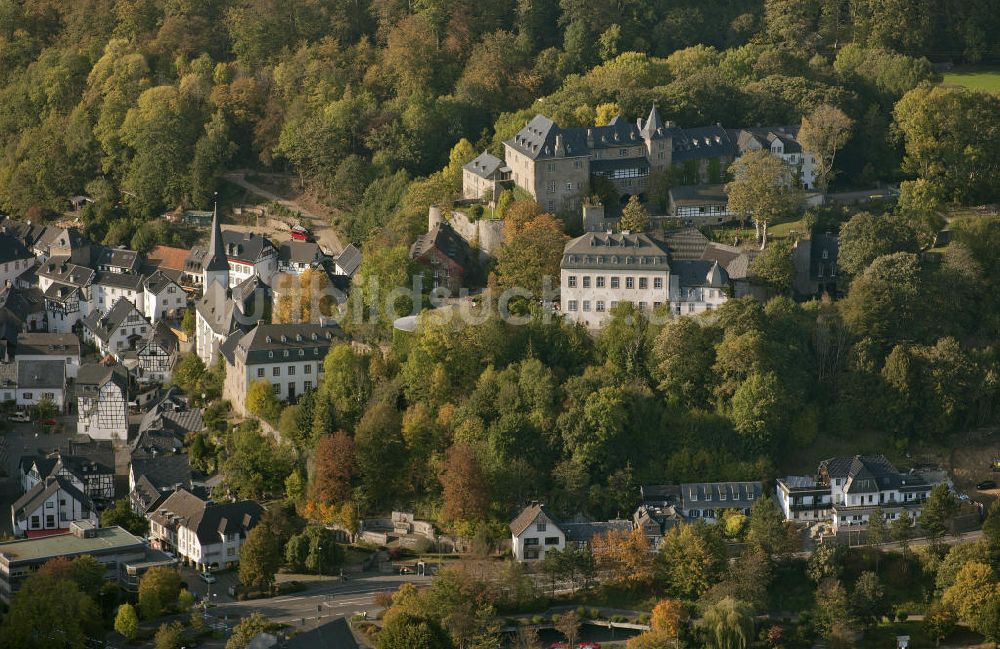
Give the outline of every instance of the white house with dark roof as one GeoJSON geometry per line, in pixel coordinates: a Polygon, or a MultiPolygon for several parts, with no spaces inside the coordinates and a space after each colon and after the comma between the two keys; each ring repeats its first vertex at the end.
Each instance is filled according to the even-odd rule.
{"type": "Polygon", "coordinates": [[[81,362],[81,346],[79,338],[75,334],[61,333],[31,332],[23,332],[18,335],[14,355],[17,360],[26,361],[61,360],[65,362],[65,371],[68,378],[75,379],[81,362]]]}
{"type": "Polygon", "coordinates": [[[84,520],[96,525],[97,517],[91,499],[64,477],[56,475],[48,477],[17,499],[10,508],[15,536],[32,538],[63,533],[70,528],[71,522],[84,520]]]}
{"type": "Polygon", "coordinates": [[[63,411],[65,407],[66,389],[66,361],[61,360],[36,360],[20,361],[16,362],[17,370],[16,401],[18,406],[26,407],[36,405],[45,401],[51,402],[59,411],[63,411]]]}
{"type": "Polygon", "coordinates": [[[101,247],[97,255],[95,266],[96,271],[122,274],[123,273],[138,273],[142,263],[141,255],[137,252],[123,248],[107,247],[101,247]]]}
{"type": "Polygon", "coordinates": [[[512,537],[512,553],[517,561],[526,562],[544,559],[546,552],[554,549],[562,551],[566,546],[589,546],[594,536],[610,532],[630,531],[634,529],[632,522],[627,520],[593,521],[583,519],[566,522],[558,520],[542,503],[532,502],[509,525],[512,537]]]}
{"type": "Polygon", "coordinates": [[[63,453],[59,450],[44,456],[25,456],[21,458],[20,465],[22,489],[27,492],[51,476],[59,476],[68,480],[79,490],[96,502],[111,503],[115,497],[114,480],[114,450],[109,448],[110,453],[97,453],[92,456],[73,454],[73,446],[71,442],[69,453],[63,453]]]}
{"type": "Polygon", "coordinates": [[[543,560],[546,551],[551,549],[562,550],[566,547],[566,535],[560,527],[557,518],[549,512],[544,504],[533,502],[527,507],[510,523],[509,527],[512,537],[512,553],[516,561],[530,561],[543,560]]]}
{"type": "Polygon", "coordinates": [[[0,287],[6,286],[8,282],[12,283],[16,278],[35,266],[36,261],[33,252],[26,247],[16,236],[0,232],[0,287]]]}
{"type": "Polygon", "coordinates": [[[291,240],[281,244],[278,249],[278,272],[300,275],[308,269],[321,269],[326,259],[318,244],[314,242],[291,240]]]}
{"type": "Polygon", "coordinates": [[[158,270],[145,278],[143,285],[142,301],[142,311],[149,321],[155,323],[164,318],[174,318],[179,316],[187,304],[187,296],[181,286],[164,272],[158,270]]]}
{"type": "Polygon", "coordinates": [[[123,441],[128,440],[128,373],[121,365],[108,366],[97,364],[88,364],[81,367],[77,378],[76,387],[78,414],[77,433],[88,435],[93,439],[103,439],[123,441]]]}
{"type": "Polygon", "coordinates": [[[219,503],[203,500],[184,489],[180,489],[163,501],[148,517],[150,521],[150,540],[153,547],[176,552],[185,562],[200,569],[229,567],[239,563],[240,550],[249,532],[259,521],[264,509],[255,501],[246,501],[219,503]]]}
{"type": "Polygon", "coordinates": [[[152,327],[132,301],[124,297],[120,297],[106,314],[100,309],[96,309],[83,319],[83,341],[95,345],[102,356],[111,355],[118,357],[125,351],[135,350],[140,343],[150,336],[152,327]]]}
{"type": "Polygon", "coordinates": [[[272,276],[278,271],[278,252],[269,239],[257,233],[233,231],[223,231],[223,242],[229,265],[229,286],[233,287],[254,276],[259,277],[265,284],[270,284],[272,276]]]}
{"type": "Polygon", "coordinates": [[[821,462],[816,476],[791,476],[777,481],[776,491],[777,501],[787,520],[801,522],[830,521],[835,532],[865,529],[871,514],[879,507],[887,521],[896,520],[905,510],[913,520],[919,518],[923,506],[933,486],[930,481],[918,473],[900,473],[884,455],[859,456],[831,458],[821,462]]]}
{"type": "Polygon", "coordinates": [[[265,381],[270,383],[277,400],[294,402],[298,396],[316,387],[322,378],[325,358],[331,346],[342,341],[343,333],[339,328],[314,324],[265,324],[261,323],[246,333],[238,331],[230,335],[220,348],[226,363],[226,374],[224,396],[238,413],[246,414],[246,395],[253,381],[265,381]]]}

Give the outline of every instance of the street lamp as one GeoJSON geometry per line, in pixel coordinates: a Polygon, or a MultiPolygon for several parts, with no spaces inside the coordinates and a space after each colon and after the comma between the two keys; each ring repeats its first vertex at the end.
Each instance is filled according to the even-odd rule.
{"type": "Polygon", "coordinates": [[[319,545],[318,547],[317,545],[318,557],[318,563],[319,573],[321,577],[322,575],[322,553],[323,549],[321,545],[319,545]]]}

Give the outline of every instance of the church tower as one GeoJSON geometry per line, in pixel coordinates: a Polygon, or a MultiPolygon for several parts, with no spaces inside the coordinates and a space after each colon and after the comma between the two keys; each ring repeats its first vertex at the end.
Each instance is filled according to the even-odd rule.
{"type": "Polygon", "coordinates": [[[212,230],[208,249],[203,268],[203,293],[207,294],[211,283],[218,282],[224,290],[229,288],[229,267],[228,258],[226,254],[218,214],[217,203],[216,201],[213,211],[212,230]]]}

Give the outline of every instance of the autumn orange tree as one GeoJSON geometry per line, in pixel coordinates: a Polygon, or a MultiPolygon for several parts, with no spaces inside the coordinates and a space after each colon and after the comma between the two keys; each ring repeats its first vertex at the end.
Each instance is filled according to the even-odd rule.
{"type": "Polygon", "coordinates": [[[594,537],[591,542],[591,548],[597,572],[606,576],[609,582],[631,588],[647,583],[652,579],[652,566],[649,542],[641,530],[611,530],[594,537]]]}
{"type": "Polygon", "coordinates": [[[448,449],[439,477],[443,492],[443,503],[440,520],[447,523],[468,522],[485,518],[490,506],[490,501],[483,472],[474,452],[468,445],[459,443],[448,449]]]}
{"type": "Polygon", "coordinates": [[[353,529],[357,516],[357,511],[352,501],[353,493],[353,479],[357,472],[355,445],[353,438],[343,431],[324,435],[317,441],[313,457],[313,470],[306,500],[299,513],[306,518],[327,524],[337,522],[349,529],[353,529]]]}

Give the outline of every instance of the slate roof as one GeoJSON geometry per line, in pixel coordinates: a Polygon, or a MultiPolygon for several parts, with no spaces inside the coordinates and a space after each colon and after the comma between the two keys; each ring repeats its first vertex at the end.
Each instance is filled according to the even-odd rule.
{"type": "Polygon", "coordinates": [[[670,201],[677,206],[724,205],[728,205],[728,199],[724,185],[683,185],[674,187],[669,190],[670,201]]]}
{"type": "Polygon", "coordinates": [[[824,272],[823,277],[827,279],[831,277],[831,271],[836,272],[839,252],[839,237],[832,234],[817,233],[812,236],[810,243],[810,278],[819,278],[819,266],[823,264],[824,272]],[[826,260],[822,257],[826,251],[826,260]]]}
{"type": "Polygon", "coordinates": [[[69,258],[64,256],[56,256],[49,259],[38,267],[38,275],[51,279],[59,283],[80,287],[90,286],[97,273],[92,269],[69,262],[69,258]]]}
{"type": "Polygon", "coordinates": [[[213,282],[205,292],[203,296],[196,304],[196,310],[216,334],[226,335],[232,332],[235,327],[234,314],[235,304],[226,291],[218,282],[213,282]]]}
{"type": "Polygon", "coordinates": [[[123,394],[127,394],[128,382],[127,370],[122,365],[107,365],[92,363],[82,365],[79,369],[76,380],[77,395],[95,396],[99,393],[99,389],[109,381],[114,381],[121,389],[123,394]]]}
{"type": "Polygon", "coordinates": [[[27,246],[33,246],[44,234],[47,226],[26,221],[19,221],[7,218],[0,225],[0,232],[12,235],[27,246]]]}
{"type": "Polygon", "coordinates": [[[121,248],[115,248],[102,246],[98,251],[96,257],[96,265],[111,266],[126,269],[127,271],[134,272],[139,268],[141,260],[140,256],[138,252],[121,248]]]}
{"type": "Polygon", "coordinates": [[[735,156],[737,152],[737,148],[728,131],[719,125],[681,129],[679,128],[670,129],[669,133],[672,139],[673,150],[671,156],[673,162],[735,156]]]}
{"type": "Polygon", "coordinates": [[[337,258],[336,263],[348,276],[352,276],[356,272],[360,265],[362,260],[362,252],[352,243],[345,247],[337,258]]]}
{"type": "Polygon", "coordinates": [[[831,458],[820,463],[820,475],[826,474],[831,478],[847,479],[844,485],[844,493],[875,493],[885,490],[921,490],[929,488],[929,484],[920,474],[904,474],[899,472],[884,455],[866,456],[857,455],[852,458],[831,458]]]}
{"type": "Polygon", "coordinates": [[[575,523],[564,523],[559,526],[564,532],[567,542],[589,543],[594,536],[613,531],[630,531],[634,528],[630,520],[612,520],[610,521],[575,523]]]}
{"type": "Polygon", "coordinates": [[[79,338],[74,334],[35,332],[23,332],[18,334],[17,338],[15,356],[28,356],[47,355],[64,357],[69,356],[80,356],[81,346],[79,338]]]}
{"type": "Polygon", "coordinates": [[[145,279],[145,289],[151,293],[157,295],[170,286],[178,284],[175,280],[159,269],[145,279]]]}
{"type": "Polygon", "coordinates": [[[44,297],[49,300],[62,302],[71,299],[75,294],[79,300],[79,289],[78,287],[55,282],[48,287],[44,293],[44,297]]]}
{"type": "MultiPolygon", "coordinates": [[[[248,263],[256,263],[266,251],[274,248],[272,243],[266,237],[252,232],[222,231],[222,237],[225,252],[229,259],[233,259],[248,263]]],[[[228,271],[228,262],[225,267],[228,271]]],[[[213,267],[208,270],[215,270],[213,267]]]]}
{"type": "Polygon", "coordinates": [[[184,489],[180,489],[166,499],[155,512],[150,515],[150,519],[164,526],[170,527],[174,524],[169,514],[179,518],[178,523],[194,532],[203,545],[218,543],[220,534],[242,533],[250,530],[256,525],[263,511],[261,505],[253,501],[244,501],[228,503],[210,503],[201,499],[184,489]]]}
{"type": "Polygon", "coordinates": [[[164,430],[182,440],[187,433],[200,431],[204,428],[202,408],[189,408],[185,402],[179,398],[179,393],[176,388],[171,387],[160,401],[153,405],[143,416],[139,426],[140,436],[147,431],[164,430]]]}
{"type": "Polygon", "coordinates": [[[44,389],[63,390],[66,384],[65,375],[66,364],[64,360],[18,360],[17,365],[17,381],[18,389],[44,389]]]}
{"type": "Polygon", "coordinates": [[[491,179],[499,171],[505,167],[504,161],[485,151],[469,162],[463,168],[482,178],[491,179]]]}
{"type": "Polygon", "coordinates": [[[139,313],[134,304],[125,297],[120,297],[105,316],[99,308],[91,312],[83,321],[83,325],[104,342],[108,342],[113,331],[121,326],[132,312],[139,313]]]}
{"type": "Polygon", "coordinates": [[[37,288],[19,288],[15,286],[0,290],[0,308],[7,312],[6,317],[15,319],[22,324],[28,320],[29,316],[40,313],[45,311],[45,294],[37,288]]]}
{"type": "Polygon", "coordinates": [[[341,617],[319,626],[309,631],[295,635],[284,643],[283,649],[357,649],[359,646],[356,641],[345,618],[341,617]]]}
{"type": "Polygon", "coordinates": [[[464,267],[468,265],[471,253],[471,247],[447,222],[437,222],[428,233],[419,236],[411,246],[410,255],[412,259],[419,259],[433,250],[437,250],[460,266],[464,267]]]}
{"type": "Polygon", "coordinates": [[[117,273],[108,271],[98,273],[95,283],[104,286],[126,289],[138,292],[142,290],[144,281],[144,277],[138,274],[124,273],[117,273]]]}
{"type": "Polygon", "coordinates": [[[671,255],[671,259],[676,261],[701,259],[711,241],[695,227],[687,227],[666,233],[664,242],[671,255]]]}
{"type": "Polygon", "coordinates": [[[774,126],[776,127],[745,128],[732,131],[732,136],[741,152],[752,149],[754,144],[769,150],[772,142],[777,139],[783,143],[784,154],[801,153],[802,149],[797,140],[799,126],[774,126]]]}
{"type": "Polygon", "coordinates": [[[153,484],[145,474],[140,475],[136,473],[135,483],[131,495],[141,506],[144,514],[149,512],[165,500],[168,494],[162,492],[157,486],[153,484]]]}
{"type": "Polygon", "coordinates": [[[512,138],[504,143],[531,159],[536,159],[554,156],[558,136],[567,156],[584,156],[589,154],[586,138],[586,133],[584,129],[561,129],[550,119],[542,115],[537,115],[512,138]]]}
{"type": "Polygon", "coordinates": [[[0,264],[7,263],[17,260],[30,259],[34,258],[33,252],[29,250],[19,238],[10,234],[0,232],[0,264]]]}
{"type": "Polygon", "coordinates": [[[729,278],[727,273],[716,261],[702,260],[674,261],[671,266],[671,273],[679,277],[679,284],[681,288],[706,287],[721,288],[727,285],[729,278]]]}
{"type": "Polygon", "coordinates": [[[318,244],[314,242],[310,242],[294,240],[290,240],[281,244],[278,249],[278,257],[280,261],[288,263],[310,263],[322,261],[324,256],[318,244]]]}
{"type": "Polygon", "coordinates": [[[67,479],[60,476],[50,476],[17,499],[12,506],[12,511],[15,518],[21,518],[40,508],[45,500],[60,490],[64,491],[71,497],[82,504],[84,509],[93,511],[94,507],[90,499],[67,479]]]}
{"type": "Polygon", "coordinates": [[[565,269],[601,269],[670,270],[669,251],[666,245],[642,233],[628,235],[619,233],[610,234],[590,232],[569,241],[564,249],[561,267],[565,269]]]}
{"type": "Polygon", "coordinates": [[[261,323],[243,335],[235,333],[222,344],[221,351],[230,363],[234,363],[234,354],[238,353],[245,356],[244,364],[249,365],[266,364],[308,359],[322,361],[331,346],[345,336],[340,328],[307,323],[299,324],[273,324],[261,323]],[[299,350],[304,351],[300,356],[299,350]],[[289,356],[283,355],[287,351],[289,356]]]}
{"type": "Polygon", "coordinates": [[[681,497],[685,508],[704,508],[706,505],[713,508],[750,508],[755,500],[760,498],[763,494],[763,484],[758,481],[746,482],[687,483],[680,484],[681,497]]]}
{"type": "Polygon", "coordinates": [[[205,270],[212,271],[228,271],[229,267],[226,252],[226,247],[221,230],[218,215],[217,204],[213,210],[211,232],[209,245],[207,250],[208,258],[201,260],[205,270]]]}
{"type": "Polygon", "coordinates": [[[153,327],[153,331],[148,338],[137,345],[136,352],[140,355],[155,342],[168,354],[175,354],[179,349],[180,344],[177,336],[165,320],[159,320],[153,327]]]}

